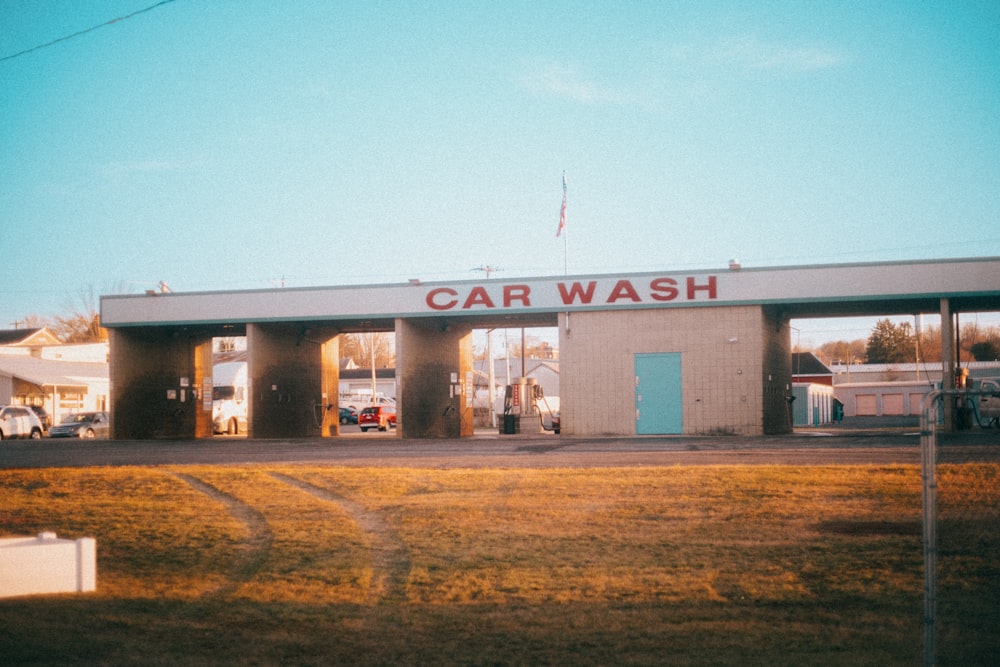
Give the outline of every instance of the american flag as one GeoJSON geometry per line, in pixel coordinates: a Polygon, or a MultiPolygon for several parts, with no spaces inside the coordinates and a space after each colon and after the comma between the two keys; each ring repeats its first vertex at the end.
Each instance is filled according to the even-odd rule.
{"type": "Polygon", "coordinates": [[[556,236],[558,238],[566,227],[567,190],[566,179],[565,173],[564,171],[562,180],[563,190],[563,196],[559,220],[559,223],[556,236]]]}

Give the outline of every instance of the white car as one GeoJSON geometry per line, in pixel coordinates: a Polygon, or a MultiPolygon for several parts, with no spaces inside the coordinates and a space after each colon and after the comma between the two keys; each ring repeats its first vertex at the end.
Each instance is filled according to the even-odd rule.
{"type": "Polygon", "coordinates": [[[20,438],[41,439],[43,431],[42,425],[36,414],[29,408],[25,406],[11,406],[0,407],[0,440],[12,438],[20,438]]]}

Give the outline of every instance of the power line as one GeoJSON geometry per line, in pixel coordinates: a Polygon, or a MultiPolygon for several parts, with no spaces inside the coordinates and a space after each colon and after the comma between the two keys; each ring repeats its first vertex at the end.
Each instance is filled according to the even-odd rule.
{"type": "Polygon", "coordinates": [[[123,16],[118,17],[105,22],[69,35],[58,38],[50,42],[32,47],[28,49],[6,56],[0,57],[0,62],[10,60],[56,44],[65,41],[72,39],[106,26],[129,19],[174,1],[175,0],[162,0],[155,4],[123,16]]]}

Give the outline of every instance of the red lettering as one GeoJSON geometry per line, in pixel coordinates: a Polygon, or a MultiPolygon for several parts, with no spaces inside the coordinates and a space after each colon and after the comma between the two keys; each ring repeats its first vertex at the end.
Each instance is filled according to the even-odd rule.
{"type": "Polygon", "coordinates": [[[679,292],[676,287],[677,283],[673,278],[661,277],[650,282],[651,298],[657,301],[671,301],[677,298],[679,292]]]}
{"type": "Polygon", "coordinates": [[[589,304],[591,303],[596,285],[596,281],[590,281],[585,290],[579,282],[573,282],[568,291],[565,284],[560,282],[557,285],[564,305],[571,305],[578,297],[583,304],[589,304]]]}
{"type": "Polygon", "coordinates": [[[426,297],[426,302],[429,307],[435,310],[447,310],[455,307],[458,303],[456,298],[453,298],[445,302],[438,302],[437,295],[447,295],[453,297],[458,297],[458,292],[450,288],[441,287],[431,290],[426,297]]]}
{"type": "Polygon", "coordinates": [[[463,309],[469,309],[476,305],[481,305],[490,308],[494,308],[495,306],[485,289],[485,287],[473,287],[462,306],[463,309]]]}
{"type": "Polygon", "coordinates": [[[687,300],[695,300],[697,291],[704,291],[708,292],[708,299],[716,299],[716,276],[708,276],[708,280],[707,284],[701,285],[696,285],[694,277],[687,277],[687,300]]]}
{"type": "Polygon", "coordinates": [[[504,287],[504,307],[509,308],[515,300],[520,301],[521,305],[525,307],[530,307],[530,287],[526,285],[509,285],[504,287]]]}
{"type": "Polygon", "coordinates": [[[612,303],[622,298],[627,298],[634,302],[640,302],[641,299],[629,280],[619,280],[608,298],[607,303],[612,303]]]}

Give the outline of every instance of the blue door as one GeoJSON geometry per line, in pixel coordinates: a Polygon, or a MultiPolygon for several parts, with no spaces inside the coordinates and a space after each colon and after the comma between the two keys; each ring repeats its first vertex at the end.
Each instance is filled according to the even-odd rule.
{"type": "Polygon", "coordinates": [[[635,354],[635,379],[636,433],[640,435],[651,434],[683,434],[681,353],[635,354]]]}

